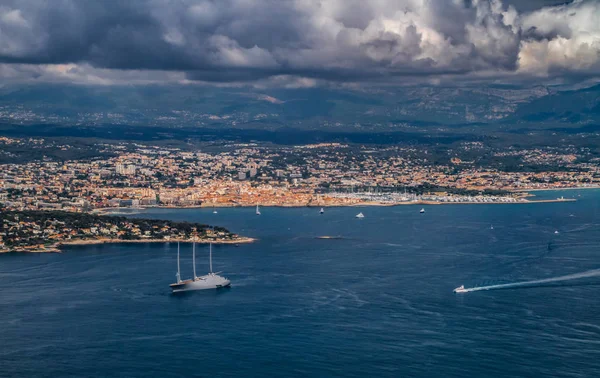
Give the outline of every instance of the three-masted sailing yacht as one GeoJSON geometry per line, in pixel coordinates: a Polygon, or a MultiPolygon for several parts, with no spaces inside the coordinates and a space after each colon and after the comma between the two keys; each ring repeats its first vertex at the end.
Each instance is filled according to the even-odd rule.
{"type": "Polygon", "coordinates": [[[218,275],[221,272],[213,273],[212,264],[212,242],[209,247],[209,273],[203,276],[198,277],[196,274],[195,253],[195,240],[193,243],[193,279],[181,280],[180,269],[180,250],[178,242],[177,257],[177,282],[170,285],[173,293],[187,291],[210,289],[217,289],[231,286],[230,285],[230,280],[218,275]]]}

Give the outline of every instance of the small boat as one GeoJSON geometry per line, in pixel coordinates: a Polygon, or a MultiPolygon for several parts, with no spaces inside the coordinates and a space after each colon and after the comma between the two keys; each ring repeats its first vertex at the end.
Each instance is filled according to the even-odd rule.
{"type": "Polygon", "coordinates": [[[320,214],[323,214],[324,212],[324,208],[321,208],[320,210],[320,214]]]}
{"type": "Polygon", "coordinates": [[[492,231],[494,229],[493,225],[491,225],[490,228],[492,231]]]}
{"type": "Polygon", "coordinates": [[[422,207],[420,211],[421,215],[423,213],[425,213],[425,209],[423,208],[422,207]]]}
{"type": "Polygon", "coordinates": [[[556,230],[555,229],[554,234],[559,234],[559,232],[560,231],[556,230]]]}
{"type": "Polygon", "coordinates": [[[454,293],[464,293],[469,292],[467,291],[469,290],[465,289],[464,285],[462,285],[458,287],[453,290],[454,293]]]}
{"type": "Polygon", "coordinates": [[[365,217],[363,213],[361,212],[359,213],[354,217],[361,219],[365,217]]]}
{"type": "Polygon", "coordinates": [[[259,206],[257,203],[256,210],[256,215],[261,215],[260,208],[259,210],[259,206]]]}
{"type": "Polygon", "coordinates": [[[193,279],[181,280],[180,271],[180,253],[179,244],[178,242],[177,257],[177,274],[176,272],[177,282],[170,285],[173,293],[188,291],[211,289],[217,289],[231,286],[230,285],[230,280],[224,277],[218,275],[218,273],[213,273],[212,266],[212,244],[210,244],[209,251],[209,273],[203,276],[198,277],[196,274],[195,257],[195,241],[193,244],[193,279]]]}

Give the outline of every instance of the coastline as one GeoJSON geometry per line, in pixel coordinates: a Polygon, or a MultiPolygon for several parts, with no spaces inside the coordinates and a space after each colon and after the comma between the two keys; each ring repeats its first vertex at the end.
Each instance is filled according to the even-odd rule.
{"type": "Polygon", "coordinates": [[[600,186],[586,186],[584,187],[568,187],[560,188],[534,189],[521,189],[515,190],[512,192],[519,193],[533,192],[552,191],[575,190],[583,190],[596,189],[600,189],[600,186]]]}
{"type": "MultiPolygon", "coordinates": [[[[375,206],[390,206],[423,205],[515,205],[524,204],[547,203],[574,202],[577,200],[567,198],[565,199],[555,199],[533,200],[524,200],[512,202],[456,202],[434,201],[423,201],[407,202],[391,203],[369,202],[364,202],[348,205],[342,205],[338,207],[375,206]]],[[[336,207],[335,205],[330,207],[336,207]]]]}
{"type": "MultiPolygon", "coordinates": [[[[271,204],[265,203],[259,205],[263,207],[292,208],[302,208],[306,207],[317,208],[351,207],[370,206],[392,207],[393,206],[426,205],[482,205],[486,204],[505,205],[531,204],[538,203],[574,202],[577,199],[564,198],[566,199],[559,199],[529,200],[528,199],[511,202],[468,202],[464,201],[458,202],[422,200],[421,201],[399,202],[390,203],[373,201],[366,201],[344,204],[271,204]]],[[[151,206],[135,208],[105,208],[95,209],[91,212],[103,215],[113,215],[140,214],[144,211],[150,209],[173,209],[171,210],[184,209],[217,208],[253,208],[257,204],[238,205],[222,204],[224,205],[206,206],[151,206]],[[140,210],[138,212],[129,210],[140,210]]],[[[520,197],[520,198],[529,197],[536,197],[534,195],[520,197]]],[[[543,191],[552,190],[556,189],[543,189],[543,191]]]]}
{"type": "MultiPolygon", "coordinates": [[[[577,199],[565,198],[535,200],[523,199],[527,197],[535,197],[534,193],[528,195],[528,191],[557,191],[571,189],[600,189],[600,187],[586,187],[582,188],[536,189],[519,192],[524,194],[519,201],[511,202],[452,202],[424,200],[419,201],[388,203],[373,201],[367,201],[345,204],[264,204],[263,207],[274,207],[293,208],[310,207],[314,208],[325,207],[329,208],[338,207],[359,207],[372,206],[385,207],[419,205],[515,205],[545,203],[577,202],[577,199]]],[[[62,253],[61,247],[66,246],[94,245],[99,244],[138,243],[193,243],[191,239],[144,239],[128,240],[105,238],[96,239],[82,239],[57,242],[42,248],[32,248],[22,247],[10,249],[1,249],[0,254],[13,252],[24,253],[62,253]]],[[[150,209],[189,209],[198,208],[225,207],[250,208],[256,205],[222,204],[223,206],[153,206],[134,208],[107,208],[95,209],[91,212],[104,215],[142,214],[139,212],[130,212],[127,210],[137,210],[144,211],[150,209]]],[[[203,244],[213,243],[218,244],[243,244],[255,242],[256,239],[248,237],[240,237],[237,239],[205,240],[197,240],[196,243],[203,244]]]]}
{"type": "MultiPolygon", "coordinates": [[[[571,199],[568,198],[564,199],[555,199],[533,200],[524,200],[512,202],[451,202],[429,201],[422,201],[416,202],[413,204],[436,205],[473,205],[517,205],[524,204],[547,203],[576,202],[576,199],[571,199]]],[[[403,205],[402,203],[397,205],[403,205]]]]}
{"type": "MultiPolygon", "coordinates": [[[[89,239],[81,240],[63,241],[56,243],[56,247],[65,246],[88,245],[100,244],[133,243],[185,243],[193,243],[193,240],[187,239],[144,239],[128,240],[105,238],[100,238],[98,239],[89,239]]],[[[254,242],[256,239],[245,237],[241,237],[237,239],[219,240],[209,240],[203,239],[195,241],[198,244],[245,244],[254,242]]]]}
{"type": "MultiPolygon", "coordinates": [[[[186,239],[146,239],[126,240],[106,238],[100,238],[98,239],[86,239],[62,241],[57,242],[47,247],[41,248],[26,248],[6,249],[0,250],[0,254],[13,252],[18,253],[62,253],[61,247],[66,246],[79,246],[103,244],[121,244],[136,243],[140,244],[147,243],[192,243],[194,240],[186,239]]],[[[255,242],[257,239],[246,237],[241,237],[237,239],[221,240],[208,240],[204,239],[195,241],[198,244],[246,244],[255,242]]]]}

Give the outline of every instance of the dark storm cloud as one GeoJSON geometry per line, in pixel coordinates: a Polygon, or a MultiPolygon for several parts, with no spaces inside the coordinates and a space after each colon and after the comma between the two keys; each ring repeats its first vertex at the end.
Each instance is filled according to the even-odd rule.
{"type": "MultiPolygon", "coordinates": [[[[66,72],[62,67],[58,70],[62,75],[77,74],[87,78],[92,70],[153,70],[185,73],[188,79],[219,82],[248,81],[278,76],[294,76],[336,81],[357,81],[399,76],[469,75],[484,72],[510,73],[522,70],[536,74],[558,69],[562,72],[597,72],[600,47],[599,7],[596,1],[580,1],[556,7],[543,7],[557,1],[510,1],[504,4],[497,0],[382,0],[376,1],[348,0],[180,0],[96,1],[64,0],[43,1],[33,0],[2,0],[0,7],[0,62],[9,65],[54,65],[77,64],[66,72]],[[561,57],[556,55],[561,48],[567,52],[561,57]]],[[[4,67],[0,72],[29,72],[22,69],[4,67]]]]}
{"type": "Polygon", "coordinates": [[[522,12],[531,12],[546,7],[557,6],[562,5],[566,5],[570,4],[574,2],[574,0],[506,0],[505,3],[514,7],[517,11],[522,12]]]}

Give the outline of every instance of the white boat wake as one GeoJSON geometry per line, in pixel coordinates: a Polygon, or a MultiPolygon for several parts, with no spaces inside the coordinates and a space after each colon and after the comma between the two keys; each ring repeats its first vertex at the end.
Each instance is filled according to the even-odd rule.
{"type": "Polygon", "coordinates": [[[589,270],[589,271],[561,276],[543,279],[511,283],[505,284],[501,284],[468,288],[459,288],[455,289],[455,292],[470,292],[486,290],[507,289],[532,286],[542,284],[566,281],[585,278],[594,277],[600,276],[600,269],[589,270]],[[457,289],[461,289],[457,291],[457,289]]]}

